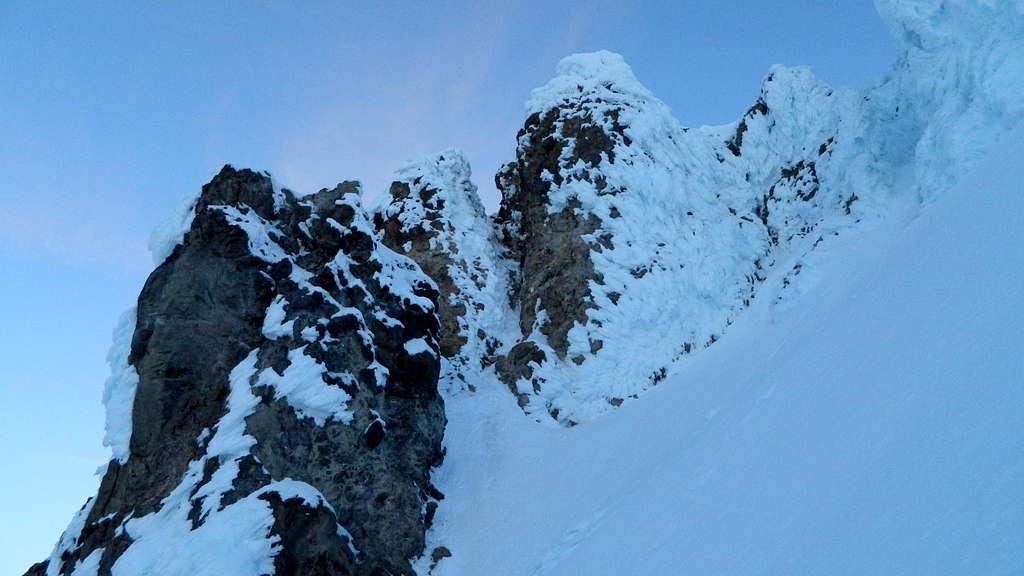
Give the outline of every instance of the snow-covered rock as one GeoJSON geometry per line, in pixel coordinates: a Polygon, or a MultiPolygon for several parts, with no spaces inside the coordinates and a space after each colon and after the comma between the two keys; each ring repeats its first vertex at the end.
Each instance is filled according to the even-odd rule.
{"type": "Polygon", "coordinates": [[[440,367],[437,350],[436,286],[413,262],[376,242],[370,221],[360,203],[358,184],[348,182],[300,199],[273,186],[268,175],[225,167],[195,200],[188,230],[148,279],[136,307],[120,325],[110,357],[113,372],[104,398],[109,412],[107,441],[114,450],[96,497],[77,515],[45,566],[46,574],[332,574],[409,573],[409,559],[421,554],[426,523],[424,507],[442,496],[429,483],[430,468],[439,463],[445,417],[437,386],[440,367]]]}
{"type": "Polygon", "coordinates": [[[719,339],[758,294],[758,287],[770,270],[788,269],[787,289],[772,297],[789,307],[818,260],[817,249],[859,221],[876,221],[890,212],[893,202],[914,193],[925,200],[939,196],[969,170],[1024,113],[1019,95],[1024,83],[1024,28],[1021,3],[1008,1],[881,0],[878,6],[907,50],[889,77],[864,91],[832,88],[814,77],[809,69],[777,66],[767,74],[755,104],[733,125],[687,129],[679,125],[666,106],[641,85],[621,57],[605,51],[564,58],[550,83],[534,91],[526,106],[529,116],[518,137],[517,157],[496,177],[504,196],[498,217],[504,242],[520,273],[510,292],[518,307],[521,336],[498,362],[500,375],[529,413],[548,413],[567,425],[588,420],[661,381],[675,360],[702,350],[719,339]]]}
{"type": "Polygon", "coordinates": [[[415,261],[437,284],[440,294],[437,309],[441,327],[440,351],[444,358],[444,381],[458,388],[473,389],[479,373],[494,363],[495,353],[512,330],[513,314],[507,301],[508,282],[512,274],[512,264],[503,256],[495,225],[484,211],[471,178],[470,165],[459,150],[451,149],[406,163],[398,172],[388,194],[382,195],[374,216],[376,228],[383,244],[415,261]]]}
{"type": "Polygon", "coordinates": [[[644,89],[618,54],[600,52],[571,56],[560,63],[556,78],[534,93],[527,106],[531,114],[519,136],[517,158],[498,177],[504,195],[499,218],[509,253],[518,261],[520,273],[512,294],[519,308],[522,340],[498,362],[501,375],[529,412],[549,413],[567,425],[584,421],[660,382],[673,361],[714,343],[753,297],[776,252],[815,232],[823,219],[850,220],[855,193],[825,180],[832,172],[817,167],[830,162],[844,105],[852,107],[857,98],[837,94],[803,69],[776,68],[766,77],[759,101],[733,126],[689,130],[680,126],[665,105],[644,89]]]}
{"type": "Polygon", "coordinates": [[[877,88],[868,92],[876,118],[887,113],[904,117],[896,127],[881,121],[875,128],[883,139],[896,140],[888,149],[909,146],[904,153],[913,166],[915,191],[926,201],[935,199],[986,156],[995,142],[1024,116],[1024,101],[1020,97],[1024,76],[1024,4],[1018,0],[876,0],[875,5],[905,51],[891,75],[877,88]]]}

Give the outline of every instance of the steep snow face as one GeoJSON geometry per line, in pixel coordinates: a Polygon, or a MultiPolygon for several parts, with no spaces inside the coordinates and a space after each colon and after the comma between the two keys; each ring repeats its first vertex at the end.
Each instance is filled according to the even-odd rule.
{"type": "Polygon", "coordinates": [[[381,243],[412,259],[437,283],[439,290],[438,314],[441,324],[440,352],[443,356],[443,382],[459,388],[472,389],[480,372],[492,363],[494,354],[515,324],[507,297],[511,265],[502,255],[494,224],[486,215],[471,179],[470,165],[459,150],[451,149],[406,163],[397,173],[388,194],[381,196],[374,217],[381,243]]]}
{"type": "Polygon", "coordinates": [[[148,279],[136,307],[122,319],[110,357],[112,372],[104,398],[108,411],[107,442],[114,451],[96,496],[75,518],[43,569],[48,574],[333,574],[408,573],[409,559],[422,553],[426,505],[440,496],[429,482],[430,468],[440,462],[444,415],[437,387],[440,369],[434,283],[413,262],[378,243],[354,182],[301,198],[274,186],[267,175],[225,167],[193,202],[187,230],[148,279]]]}

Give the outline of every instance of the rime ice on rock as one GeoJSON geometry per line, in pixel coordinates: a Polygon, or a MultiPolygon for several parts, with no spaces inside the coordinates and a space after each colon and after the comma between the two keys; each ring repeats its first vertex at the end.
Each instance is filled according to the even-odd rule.
{"type": "Polygon", "coordinates": [[[664,379],[673,362],[715,342],[758,294],[759,284],[778,269],[787,274],[781,301],[796,293],[819,256],[817,249],[858,221],[875,220],[889,212],[893,198],[906,197],[908,186],[927,199],[948,188],[1024,115],[1019,93],[1024,77],[1022,15],[1013,2],[936,2],[883,0],[878,7],[889,18],[907,52],[887,80],[863,92],[830,88],[804,68],[774,67],[765,78],[759,97],[735,125],[682,129],[665,106],[637,81],[621,57],[608,52],[572,55],[560,62],[554,79],[531,95],[515,158],[495,178],[504,195],[498,217],[504,243],[521,272],[510,293],[519,310],[520,340],[498,360],[499,374],[529,413],[548,413],[567,424],[585,421],[664,379]],[[910,184],[902,176],[910,170],[917,175],[910,184]]]}
{"type": "MultiPolygon", "coordinates": [[[[711,344],[753,296],[772,246],[765,221],[755,216],[755,198],[747,167],[724,159],[731,154],[722,129],[686,131],[675,121],[667,107],[644,89],[618,55],[605,52],[572,56],[559,64],[557,78],[535,92],[528,105],[529,117],[518,139],[517,158],[498,177],[504,196],[499,216],[509,253],[519,261],[521,275],[513,297],[519,306],[523,340],[498,361],[501,375],[529,412],[545,411],[566,424],[584,421],[663,379],[672,360],[711,344]]],[[[766,152],[757,132],[761,106],[752,112],[743,131],[751,162],[761,166],[766,152]]],[[[779,171],[780,158],[772,157],[769,164],[779,171]]],[[[763,167],[755,177],[763,179],[771,169],[763,167]]]]}

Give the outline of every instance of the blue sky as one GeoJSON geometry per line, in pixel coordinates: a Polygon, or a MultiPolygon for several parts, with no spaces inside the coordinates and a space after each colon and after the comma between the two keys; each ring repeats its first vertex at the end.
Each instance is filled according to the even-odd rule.
{"type": "Polygon", "coordinates": [[[0,524],[0,573],[15,575],[46,555],[73,513],[95,489],[94,469],[106,460],[100,399],[111,330],[121,311],[131,306],[152,264],[146,246],[150,230],[171,212],[182,196],[195,191],[225,163],[269,170],[285,185],[303,194],[345,179],[362,179],[369,197],[378,194],[404,159],[451,146],[463,148],[472,163],[485,205],[496,207],[493,174],[511,156],[529,90],[546,82],[562,55],[604,48],[624,54],[641,81],[670,106],[684,126],[733,122],[755,100],[761,78],[773,63],[810,64],[821,78],[837,86],[862,86],[880,78],[896,58],[895,46],[869,2],[821,2],[816,0],[715,2],[678,0],[673,2],[531,2],[303,4],[266,3],[133,3],[65,6],[42,2],[0,2],[0,322],[0,438],[5,452],[0,498],[6,521],[0,524]]]}

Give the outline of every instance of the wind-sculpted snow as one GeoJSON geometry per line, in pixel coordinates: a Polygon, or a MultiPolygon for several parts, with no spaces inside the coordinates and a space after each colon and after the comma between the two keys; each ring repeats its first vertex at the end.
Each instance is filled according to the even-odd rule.
{"type": "Polygon", "coordinates": [[[149,237],[149,247],[155,266],[163,263],[173,252],[176,247],[182,243],[193,222],[198,197],[194,194],[189,194],[181,198],[174,212],[156,226],[149,237]]]}
{"type": "MultiPolygon", "coordinates": [[[[905,116],[898,127],[885,137],[897,140],[896,146],[910,144],[909,156],[915,176],[914,188],[923,199],[933,200],[988,154],[995,141],[1024,116],[1024,100],[1020,97],[1024,79],[1024,6],[1019,0],[876,0],[876,6],[906,51],[892,74],[879,88],[869,92],[876,115],[899,106],[899,114],[905,116]]],[[[881,122],[878,132],[885,132],[887,125],[881,122]]]]}
{"type": "Polygon", "coordinates": [[[129,445],[132,428],[132,409],[139,378],[135,368],[128,361],[131,350],[131,342],[135,329],[136,309],[132,308],[123,313],[114,331],[113,342],[107,358],[112,373],[105,382],[103,400],[106,418],[104,445],[110,447],[114,458],[122,463],[127,460],[129,453],[129,445]]]}

